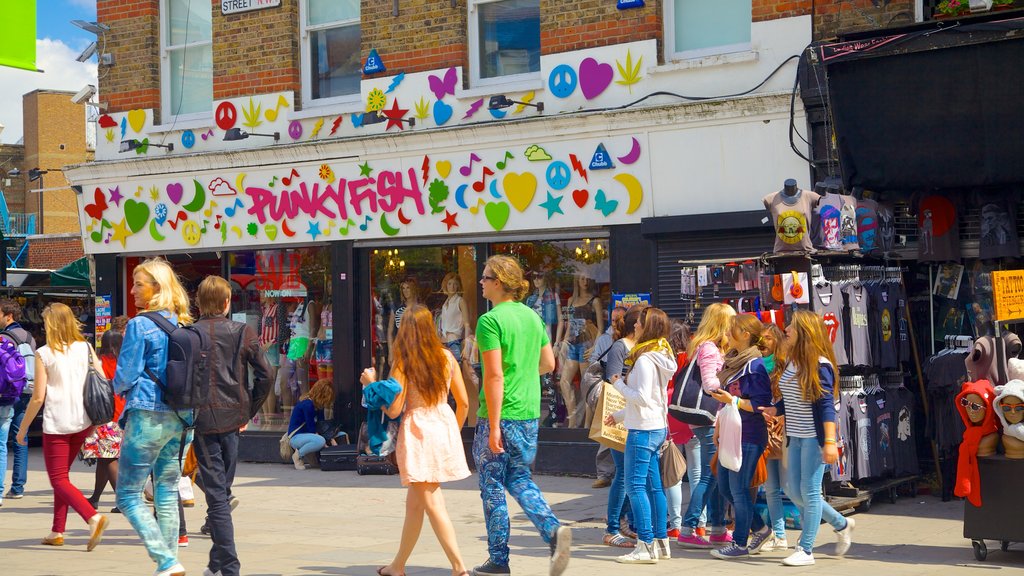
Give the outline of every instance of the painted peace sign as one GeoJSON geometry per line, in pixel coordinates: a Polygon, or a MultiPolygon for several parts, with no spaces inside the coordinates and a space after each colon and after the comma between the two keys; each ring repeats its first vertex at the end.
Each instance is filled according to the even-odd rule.
{"type": "Polygon", "coordinates": [[[195,142],[195,133],[191,130],[185,130],[181,135],[181,142],[184,148],[190,149],[194,146],[195,142]]]}
{"type": "Polygon", "coordinates": [[[558,98],[568,98],[575,90],[578,83],[578,78],[575,70],[570,66],[566,64],[562,64],[555,67],[550,74],[548,83],[551,93],[558,98]]]}
{"type": "Polygon", "coordinates": [[[302,137],[303,131],[303,126],[300,120],[293,120],[290,124],[288,130],[289,135],[293,140],[297,140],[302,137]]]}
{"type": "Polygon", "coordinates": [[[546,173],[546,179],[549,186],[555,190],[561,190],[565,188],[569,185],[571,178],[571,172],[568,165],[561,161],[554,161],[548,167],[546,173]]]}
{"type": "Polygon", "coordinates": [[[228,130],[234,126],[237,120],[237,108],[230,102],[225,101],[219,104],[216,110],[215,119],[217,126],[223,130],[228,130]]]}

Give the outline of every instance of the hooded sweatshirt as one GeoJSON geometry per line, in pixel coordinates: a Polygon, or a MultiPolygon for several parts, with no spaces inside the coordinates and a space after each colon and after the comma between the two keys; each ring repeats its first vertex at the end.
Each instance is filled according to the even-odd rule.
{"type": "Polygon", "coordinates": [[[965,382],[955,400],[955,405],[966,427],[962,442],[959,448],[959,453],[954,494],[959,497],[966,497],[975,507],[981,507],[982,503],[980,478],[978,468],[978,448],[983,437],[998,432],[998,424],[993,409],[993,400],[996,394],[990,382],[985,379],[974,382],[965,382]],[[978,425],[972,424],[967,413],[967,409],[960,404],[961,399],[972,393],[981,397],[985,407],[984,420],[978,425]]]}
{"type": "Polygon", "coordinates": [[[666,428],[667,409],[669,401],[667,388],[677,368],[676,360],[660,352],[648,352],[639,357],[625,380],[619,379],[613,385],[626,398],[626,407],[615,414],[616,421],[622,422],[628,430],[657,430],[666,428]]]}
{"type": "Polygon", "coordinates": [[[1002,400],[1007,397],[1015,397],[1024,400],[1024,381],[1017,379],[1009,381],[1006,385],[995,388],[997,395],[993,403],[995,413],[1001,423],[1004,434],[1012,437],[1020,441],[1024,441],[1024,421],[1017,424],[1010,424],[1006,419],[1004,414],[999,406],[1002,400]]]}

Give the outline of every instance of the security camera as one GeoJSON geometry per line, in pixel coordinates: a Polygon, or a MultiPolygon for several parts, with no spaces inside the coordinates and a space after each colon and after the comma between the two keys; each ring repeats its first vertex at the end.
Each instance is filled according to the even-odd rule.
{"type": "Polygon", "coordinates": [[[82,104],[87,102],[96,94],[97,90],[94,85],[88,84],[72,97],[71,101],[76,104],[82,104]]]}
{"type": "Polygon", "coordinates": [[[85,62],[91,58],[97,52],[98,48],[98,43],[94,41],[90,43],[76,59],[76,61],[81,62],[85,62]]]}

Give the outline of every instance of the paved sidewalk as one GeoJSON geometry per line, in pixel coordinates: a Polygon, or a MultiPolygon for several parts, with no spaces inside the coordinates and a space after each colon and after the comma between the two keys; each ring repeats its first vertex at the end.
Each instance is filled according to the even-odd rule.
{"type": "MultiPolygon", "coordinates": [[[[981,574],[983,569],[1016,571],[1024,567],[1024,544],[1015,545],[1005,554],[991,541],[988,562],[975,562],[969,542],[962,537],[962,502],[943,503],[934,497],[902,498],[895,505],[876,503],[869,513],[857,514],[857,527],[851,552],[842,560],[830,556],[835,537],[826,526],[819,534],[815,568],[787,568],[778,564],[784,553],[764,554],[741,562],[714,560],[704,551],[673,550],[673,558],[652,566],[622,566],[611,559],[622,551],[600,545],[607,490],[591,490],[590,479],[541,476],[537,480],[559,518],[574,526],[574,553],[567,574],[678,574],[682,571],[708,576],[723,574],[827,573],[831,576],[981,574]]],[[[289,465],[240,464],[234,492],[242,501],[235,513],[236,535],[244,575],[334,575],[373,576],[377,567],[387,563],[398,545],[404,511],[404,494],[397,477],[362,477],[353,472],[296,471],[289,465]]],[[[87,529],[72,511],[64,548],[40,546],[39,541],[50,529],[52,498],[38,449],[32,449],[28,492],[22,500],[5,500],[0,511],[0,565],[3,576],[84,575],[150,575],[155,569],[125,518],[115,514],[103,542],[93,553],[85,553],[87,529]]],[[[475,476],[444,489],[465,560],[470,567],[486,559],[486,540],[475,476]]],[[[512,565],[513,574],[547,575],[547,548],[513,502],[512,565]]],[[[209,539],[199,534],[206,506],[197,490],[197,507],[186,510],[192,545],[181,550],[181,559],[191,576],[201,575],[209,552],[209,539]]],[[[427,522],[409,567],[408,574],[445,576],[451,573],[427,522]]],[[[76,462],[72,472],[72,482],[91,491],[94,470],[76,462]]],[[[100,504],[104,513],[114,505],[109,487],[100,504]]],[[[798,534],[790,532],[791,544],[798,534]]]]}

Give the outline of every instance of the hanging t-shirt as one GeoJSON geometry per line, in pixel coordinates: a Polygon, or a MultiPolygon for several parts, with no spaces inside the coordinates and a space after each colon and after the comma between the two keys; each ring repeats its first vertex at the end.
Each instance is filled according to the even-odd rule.
{"type": "Polygon", "coordinates": [[[878,227],[876,236],[877,240],[876,251],[879,255],[884,255],[893,251],[895,247],[895,218],[893,208],[886,204],[878,204],[877,213],[877,217],[878,227]]]}
{"type": "Polygon", "coordinates": [[[875,303],[873,307],[878,319],[876,337],[878,354],[875,358],[876,365],[883,369],[893,369],[898,368],[898,352],[899,330],[897,313],[898,301],[898,290],[892,284],[882,283],[871,293],[875,303]]]}
{"type": "Polygon", "coordinates": [[[836,393],[836,426],[838,458],[836,463],[830,466],[830,475],[833,480],[842,482],[852,480],[852,474],[850,456],[852,444],[849,428],[850,419],[849,394],[836,393]]]}
{"type": "Polygon", "coordinates": [[[840,231],[842,196],[835,193],[827,193],[818,203],[817,207],[818,223],[818,247],[827,250],[840,250],[844,249],[840,231]]]}
{"type": "Polygon", "coordinates": [[[835,353],[837,366],[844,366],[850,364],[846,350],[846,341],[843,323],[843,310],[844,306],[842,293],[839,287],[835,284],[827,282],[822,282],[814,285],[814,311],[822,318],[835,353]]]}
{"type": "Polygon", "coordinates": [[[918,206],[918,230],[919,236],[918,257],[919,261],[936,261],[959,260],[960,256],[959,227],[957,206],[950,198],[937,194],[929,194],[921,197],[918,206]]]}
{"type": "Polygon", "coordinates": [[[868,312],[870,296],[864,284],[857,282],[853,282],[844,287],[843,291],[847,296],[847,305],[849,313],[849,356],[850,364],[857,366],[871,366],[871,348],[868,318],[868,312]]]}
{"type": "Polygon", "coordinates": [[[873,441],[871,433],[872,427],[868,411],[868,398],[866,394],[861,393],[851,397],[852,416],[854,424],[856,440],[854,454],[854,461],[855,465],[854,478],[858,479],[871,478],[871,448],[873,441]]]}
{"type": "Polygon", "coordinates": [[[774,247],[774,252],[791,252],[812,250],[812,246],[810,229],[811,215],[820,197],[812,192],[798,190],[796,194],[790,196],[781,191],[768,194],[763,199],[764,206],[769,211],[774,227],[776,235],[774,247]]]}
{"type": "Polygon", "coordinates": [[[893,459],[892,435],[894,431],[891,410],[888,406],[884,392],[871,393],[867,398],[867,409],[871,424],[871,452],[869,456],[871,466],[872,476],[879,477],[891,473],[894,468],[893,459]]]}
{"type": "Polygon", "coordinates": [[[857,204],[857,200],[853,196],[845,195],[840,195],[842,202],[840,222],[840,235],[844,250],[856,250],[860,247],[858,242],[856,212],[857,204]]]}
{"type": "Polygon", "coordinates": [[[878,205],[876,201],[868,198],[857,200],[856,215],[858,242],[863,253],[871,253],[879,249],[878,238],[878,205]]]}
{"type": "Polygon", "coordinates": [[[914,394],[904,387],[886,390],[886,398],[891,408],[894,431],[892,437],[894,472],[897,476],[920,474],[920,470],[916,448],[916,431],[914,425],[914,394]]]}
{"type": "Polygon", "coordinates": [[[980,208],[980,223],[979,258],[984,259],[1020,256],[1020,245],[1016,227],[1016,205],[1019,200],[1019,192],[1015,191],[976,192],[972,198],[980,208]]]}

